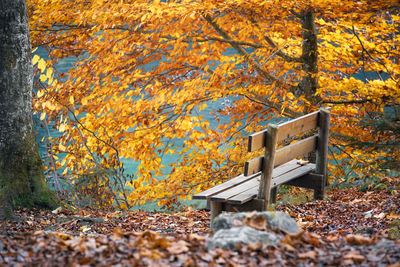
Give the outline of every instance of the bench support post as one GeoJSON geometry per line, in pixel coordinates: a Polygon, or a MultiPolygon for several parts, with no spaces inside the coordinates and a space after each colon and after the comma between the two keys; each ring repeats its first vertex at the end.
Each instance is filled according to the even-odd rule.
{"type": "Polygon", "coordinates": [[[323,179],[321,180],[321,184],[316,187],[314,191],[314,199],[323,199],[325,191],[325,187],[327,184],[327,162],[328,144],[329,134],[330,112],[328,109],[321,108],[319,116],[319,128],[318,145],[316,153],[316,169],[315,173],[318,174],[323,175],[323,179]]]}
{"type": "Polygon", "coordinates": [[[271,124],[269,124],[266,136],[265,145],[266,143],[263,167],[258,195],[258,199],[264,199],[264,210],[268,210],[270,204],[271,196],[271,189],[272,173],[274,168],[274,164],[276,148],[277,143],[278,139],[278,126],[271,124]]]}
{"type": "Polygon", "coordinates": [[[211,205],[211,214],[210,227],[212,227],[213,222],[216,217],[222,212],[223,208],[223,204],[222,202],[214,201],[210,201],[211,205]]]}

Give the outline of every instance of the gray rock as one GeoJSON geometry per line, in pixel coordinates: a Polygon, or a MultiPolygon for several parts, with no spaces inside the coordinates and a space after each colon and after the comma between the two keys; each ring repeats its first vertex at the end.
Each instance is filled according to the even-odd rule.
{"type": "Polygon", "coordinates": [[[386,239],[383,239],[375,245],[374,246],[374,251],[383,252],[387,253],[385,252],[392,250],[390,249],[396,248],[394,242],[386,239]]]}
{"type": "Polygon", "coordinates": [[[228,229],[221,229],[216,232],[208,244],[208,249],[213,249],[217,247],[224,249],[236,249],[236,244],[249,244],[258,242],[269,245],[277,245],[281,239],[276,234],[268,232],[259,231],[247,226],[241,226],[239,227],[235,227],[228,229]]]}
{"type": "MultiPolygon", "coordinates": [[[[262,212],[258,212],[253,216],[262,216],[266,219],[267,223],[267,228],[274,230],[282,230],[289,233],[298,233],[299,229],[295,220],[287,214],[283,212],[279,211],[266,211],[262,212]]],[[[214,221],[212,225],[212,231],[216,232],[222,229],[230,229],[235,225],[235,221],[241,221],[251,213],[245,212],[239,213],[223,213],[218,216],[214,221]]]]}

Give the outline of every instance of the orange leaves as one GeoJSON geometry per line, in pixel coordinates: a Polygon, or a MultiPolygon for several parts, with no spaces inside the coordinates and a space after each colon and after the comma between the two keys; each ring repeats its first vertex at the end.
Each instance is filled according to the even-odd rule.
{"type": "MultiPolygon", "coordinates": [[[[60,151],[68,151],[63,167],[71,180],[78,180],[80,175],[90,173],[93,167],[120,172],[123,164],[135,162],[135,192],[129,193],[131,203],[163,199],[176,200],[200,188],[230,177],[240,168],[245,156],[242,138],[246,133],[260,130],[274,115],[293,116],[313,109],[311,96],[321,97],[318,105],[332,105],[332,130],[337,138],[330,143],[344,148],[344,153],[334,155],[340,162],[349,157],[380,158],[385,154],[364,153],[359,149],[353,149],[336,136],[347,135],[368,141],[372,139],[370,130],[355,123],[359,118],[393,104],[398,105],[400,97],[398,83],[400,70],[396,62],[399,39],[395,32],[399,21],[398,16],[387,15],[385,9],[391,5],[379,0],[376,4],[379,8],[370,10],[364,2],[344,1],[339,4],[334,1],[218,1],[125,1],[51,1],[50,5],[37,0],[29,0],[33,46],[45,45],[53,62],[47,62],[35,55],[33,60],[41,74],[39,78],[46,87],[38,90],[35,108],[43,112],[41,118],[52,120],[63,135],[53,139],[52,144],[58,151],[59,143],[64,145],[60,151]],[[298,16],[307,7],[314,9],[318,31],[318,73],[308,73],[303,69],[307,55],[303,55],[303,26],[298,16]],[[303,87],[306,76],[319,79],[312,92],[307,92],[303,87]],[[56,62],[64,63],[73,58],[72,69],[62,69],[59,74],[52,67],[56,62]],[[163,180],[150,182],[162,174],[168,173],[163,180]],[[205,20],[206,13],[212,20],[205,20]],[[373,72],[372,77],[363,76],[373,72]]],[[[91,178],[101,180],[104,174],[98,173],[91,178]]]]}

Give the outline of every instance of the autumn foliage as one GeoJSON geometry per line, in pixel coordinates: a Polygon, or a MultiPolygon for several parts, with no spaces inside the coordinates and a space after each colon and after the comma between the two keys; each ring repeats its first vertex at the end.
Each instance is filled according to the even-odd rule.
{"type": "Polygon", "coordinates": [[[323,106],[332,106],[330,150],[330,180],[339,181],[349,175],[379,175],[383,163],[390,159],[394,170],[400,156],[398,146],[400,93],[399,42],[399,10],[397,1],[333,1],[329,0],[301,1],[236,1],[164,1],[118,0],[110,1],[28,0],[32,46],[46,49],[50,55],[47,61],[35,55],[34,60],[39,76],[34,106],[44,124],[54,126],[61,134],[47,139],[50,157],[48,169],[62,171],[62,176],[74,185],[78,197],[89,193],[95,196],[95,204],[102,206],[116,205],[121,208],[156,200],[161,205],[170,205],[180,198],[186,198],[196,191],[207,188],[239,173],[247,156],[243,138],[249,133],[261,130],[269,120],[285,117],[293,118],[323,106]],[[76,57],[76,64],[66,73],[56,72],[55,63],[70,57],[76,57]],[[125,173],[124,162],[138,162],[137,172],[130,176],[125,173]],[[177,162],[165,167],[165,156],[174,156],[177,162]],[[385,117],[389,116],[384,127],[372,123],[385,117]]]}

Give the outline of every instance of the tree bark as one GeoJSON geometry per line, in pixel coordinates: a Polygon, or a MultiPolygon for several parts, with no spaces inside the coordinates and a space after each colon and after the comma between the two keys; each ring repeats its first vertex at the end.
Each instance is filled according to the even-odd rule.
{"type": "MultiPolygon", "coordinates": [[[[321,97],[315,94],[318,87],[318,48],[317,31],[315,25],[314,11],[306,9],[302,11],[299,15],[302,25],[302,36],[303,40],[302,49],[302,69],[304,72],[304,76],[300,82],[294,93],[296,96],[305,95],[306,99],[310,102],[312,106],[320,106],[321,102],[321,97]]],[[[305,112],[310,112],[312,111],[307,109],[305,112]]]]}
{"type": "Polygon", "coordinates": [[[56,202],[54,196],[46,186],[41,159],[33,132],[32,114],[31,107],[33,72],[26,4],[25,0],[0,0],[0,7],[0,217],[11,217],[12,209],[18,206],[27,207],[54,207],[56,202]]]}

